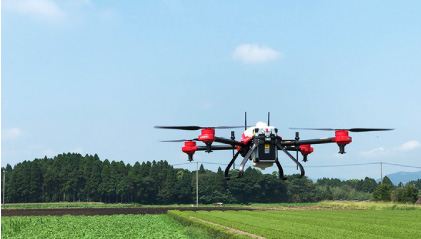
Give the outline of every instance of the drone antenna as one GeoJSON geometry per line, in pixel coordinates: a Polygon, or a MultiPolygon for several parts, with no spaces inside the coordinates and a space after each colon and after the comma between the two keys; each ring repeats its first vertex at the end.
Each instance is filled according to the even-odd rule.
{"type": "Polygon", "coordinates": [[[268,126],[270,126],[270,112],[268,112],[268,126]]]}
{"type": "MultiPolygon", "coordinates": [[[[233,131],[231,131],[231,140],[235,140],[235,132],[233,131]]],[[[233,159],[235,156],[234,157],[235,153],[235,151],[234,153],[235,148],[233,144],[232,154],[233,152],[233,159]]],[[[233,163],[233,169],[235,169],[235,163],[233,163]]]]}
{"type": "MultiPolygon", "coordinates": [[[[296,151],[297,149],[296,154],[296,158],[298,162],[299,158],[298,160],[299,155],[297,141],[299,141],[300,137],[299,136],[299,132],[296,132],[295,143],[296,141],[296,151]]],[[[298,169],[298,163],[297,165],[297,171],[298,169]]]]}
{"type": "Polygon", "coordinates": [[[245,130],[247,130],[247,112],[245,112],[245,130]]]}

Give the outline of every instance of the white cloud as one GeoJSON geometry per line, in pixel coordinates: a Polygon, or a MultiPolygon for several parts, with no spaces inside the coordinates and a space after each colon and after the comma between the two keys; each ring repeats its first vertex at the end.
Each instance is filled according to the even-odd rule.
{"type": "Polygon", "coordinates": [[[1,133],[1,136],[3,140],[14,140],[19,138],[22,134],[22,133],[21,129],[17,128],[9,128],[7,129],[3,129],[1,133]]]}
{"type": "Polygon", "coordinates": [[[368,157],[376,157],[383,156],[387,154],[387,152],[383,147],[379,147],[369,151],[359,153],[363,156],[368,157]]]}
{"type": "Polygon", "coordinates": [[[4,2],[4,7],[19,13],[25,15],[38,19],[45,20],[54,23],[63,19],[66,15],[53,0],[9,0],[4,2]]]}
{"type": "Polygon", "coordinates": [[[393,149],[396,151],[410,151],[415,149],[421,147],[421,143],[420,142],[415,140],[411,140],[411,141],[406,142],[400,146],[393,149]]]}
{"type": "Polygon", "coordinates": [[[282,57],[282,53],[279,52],[269,47],[265,46],[260,46],[257,44],[242,44],[237,47],[232,55],[233,59],[240,61],[247,64],[256,64],[268,62],[276,59],[280,57],[282,57]]]}
{"type": "Polygon", "coordinates": [[[411,140],[402,144],[402,145],[398,147],[394,147],[393,149],[386,149],[382,147],[376,148],[372,150],[359,153],[363,156],[368,157],[376,157],[389,155],[394,154],[401,152],[406,152],[414,150],[421,147],[421,143],[420,142],[415,140],[411,140]]]}

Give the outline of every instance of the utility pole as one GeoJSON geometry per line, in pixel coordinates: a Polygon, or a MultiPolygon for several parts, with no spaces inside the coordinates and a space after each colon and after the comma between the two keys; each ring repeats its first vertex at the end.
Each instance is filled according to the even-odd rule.
{"type": "Polygon", "coordinates": [[[3,208],[5,208],[5,170],[3,170],[3,208]]]}
{"type": "Polygon", "coordinates": [[[381,186],[383,182],[382,171],[382,162],[380,162],[381,176],[381,186]]]}
{"type": "Polygon", "coordinates": [[[198,202],[199,198],[198,195],[198,161],[196,161],[196,205],[198,208],[198,202]]]}

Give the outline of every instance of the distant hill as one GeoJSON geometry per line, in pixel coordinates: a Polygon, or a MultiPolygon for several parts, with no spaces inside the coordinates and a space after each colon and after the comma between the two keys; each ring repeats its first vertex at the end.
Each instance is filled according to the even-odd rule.
{"type": "MultiPolygon", "coordinates": [[[[421,179],[421,171],[417,171],[419,172],[399,172],[387,175],[386,176],[391,180],[394,185],[398,185],[400,182],[405,183],[414,180],[421,179]]],[[[379,179],[375,181],[379,182],[381,180],[379,179]]]]}

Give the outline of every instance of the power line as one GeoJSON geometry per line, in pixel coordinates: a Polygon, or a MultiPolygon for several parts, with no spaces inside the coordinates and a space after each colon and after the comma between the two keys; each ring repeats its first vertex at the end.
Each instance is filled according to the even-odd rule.
{"type": "MultiPolygon", "coordinates": [[[[362,163],[360,164],[350,164],[334,165],[309,165],[304,167],[308,167],[319,168],[326,167],[341,167],[358,166],[369,165],[380,164],[378,163],[362,163]]],[[[284,166],[287,167],[296,167],[294,166],[284,166]]]]}
{"type": "Polygon", "coordinates": [[[184,163],[176,164],[172,164],[172,166],[177,166],[181,165],[192,164],[190,162],[188,163],[184,163]]]}
{"type": "Polygon", "coordinates": [[[421,170],[421,167],[415,166],[404,165],[398,164],[387,163],[383,163],[383,164],[395,166],[405,167],[412,168],[420,168],[421,170]]]}
{"type": "MultiPolygon", "coordinates": [[[[330,168],[339,167],[349,167],[356,166],[375,165],[382,164],[386,165],[402,167],[413,168],[421,169],[421,167],[420,166],[416,166],[397,164],[381,162],[374,162],[372,163],[367,163],[351,164],[331,165],[307,165],[304,167],[311,168],[327,168],[332,167],[330,168]]],[[[207,164],[224,166],[227,165],[223,163],[209,162],[202,162],[198,161],[198,163],[205,164],[207,164]]],[[[173,166],[176,166],[190,164],[192,163],[181,163],[179,164],[173,164],[173,166]]],[[[285,168],[294,168],[297,166],[282,166],[285,168]]]]}

